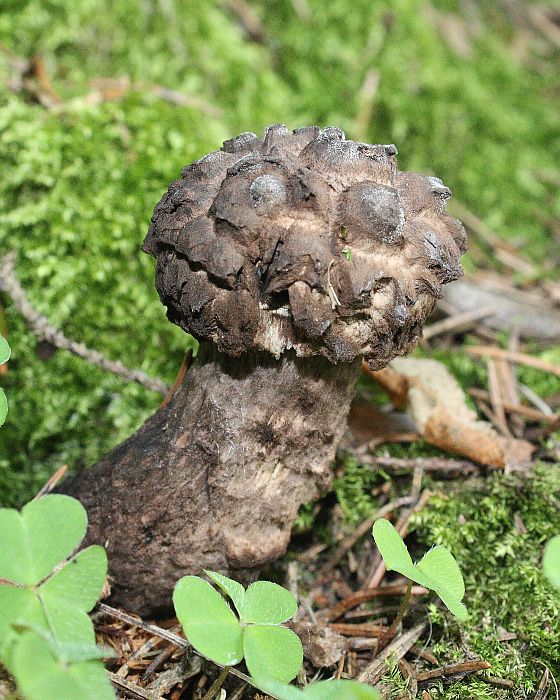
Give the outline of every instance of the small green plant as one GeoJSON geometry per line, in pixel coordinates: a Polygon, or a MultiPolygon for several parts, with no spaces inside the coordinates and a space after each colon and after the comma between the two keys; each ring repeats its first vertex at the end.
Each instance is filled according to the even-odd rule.
{"type": "Polygon", "coordinates": [[[547,544],[544,552],[542,565],[544,574],[556,588],[560,589],[560,535],[555,535],[547,544]]]}
{"type": "Polygon", "coordinates": [[[280,625],[293,616],[297,608],[296,601],[289,591],[272,582],[260,581],[253,583],[246,589],[239,583],[218,573],[205,571],[206,575],[230,598],[237,612],[236,616],[221,594],[208,582],[196,576],[186,576],[179,580],[175,587],[173,598],[176,613],[188,640],[199,653],[220,665],[230,667],[244,660],[251,675],[287,683],[297,675],[303,662],[303,652],[301,642],[295,633],[280,625]]]}
{"type": "Polygon", "coordinates": [[[53,638],[38,631],[26,630],[22,634],[14,651],[11,669],[17,681],[19,693],[27,700],[114,700],[115,696],[105,669],[99,660],[113,654],[110,650],[100,648],[94,645],[82,644],[59,644],[53,638]]]}
{"type": "MultiPolygon", "coordinates": [[[[0,335],[0,365],[1,365],[8,361],[11,355],[11,350],[9,345],[4,337],[0,335]]],[[[0,427],[5,422],[8,410],[8,403],[4,392],[2,388],[0,388],[0,427]]]]}
{"type": "Polygon", "coordinates": [[[98,659],[108,654],[96,648],[94,628],[88,614],[97,601],[107,574],[107,557],[103,547],[94,545],[75,553],[85,534],[87,526],[87,515],[82,505],[75,499],[62,495],[47,495],[25,505],[21,512],[6,508],[0,510],[0,660],[14,676],[20,692],[27,700],[107,700],[115,698],[105,671],[98,659]]]}
{"type": "Polygon", "coordinates": [[[343,680],[323,681],[311,684],[302,690],[292,686],[269,680],[260,680],[255,683],[262,690],[278,700],[379,700],[379,694],[370,686],[354,681],[343,680]]]}
{"type": "Polygon", "coordinates": [[[465,591],[464,580],[458,565],[453,556],[445,547],[438,545],[429,550],[418,563],[414,564],[406,546],[401,537],[393,525],[387,519],[380,519],[375,522],[372,530],[374,539],[388,570],[396,571],[409,579],[408,587],[399,612],[396,619],[392,624],[390,632],[394,632],[406,613],[410,601],[412,582],[415,582],[437,593],[440,598],[449,610],[458,618],[463,621],[468,618],[468,613],[462,601],[465,591]]]}

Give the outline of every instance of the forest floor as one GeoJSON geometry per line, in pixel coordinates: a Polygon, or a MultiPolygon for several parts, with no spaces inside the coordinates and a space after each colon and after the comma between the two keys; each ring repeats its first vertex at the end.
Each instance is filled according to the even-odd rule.
{"type": "MultiPolygon", "coordinates": [[[[560,677],[560,601],[539,572],[543,544],[560,530],[560,449],[559,444],[560,368],[560,154],[559,9],[553,2],[417,0],[288,0],[266,3],[225,0],[201,3],[125,0],[99,4],[90,0],[8,0],[0,10],[0,255],[15,252],[15,273],[34,307],[67,336],[172,385],[187,348],[196,344],[169,323],[153,285],[153,261],[139,251],[154,205],[181,168],[241,131],[261,131],[269,123],[338,125],[350,138],[398,145],[400,168],[436,174],[455,192],[449,209],[466,223],[470,245],[462,296],[444,298],[432,323],[450,320],[424,341],[413,357],[435,359],[447,367],[466,393],[465,403],[508,440],[526,440],[535,448],[530,459],[501,468],[475,465],[470,454],[445,470],[437,460],[451,456],[419,436],[396,431],[386,392],[365,374],[358,384],[359,406],[337,460],[334,488],[319,504],[303,507],[288,556],[269,576],[295,587],[312,611],[329,610],[364,586],[376,563],[374,545],[365,525],[377,509],[411,493],[417,499],[429,488],[421,509],[406,518],[409,548],[418,554],[436,542],[449,546],[465,574],[470,621],[460,626],[433,604],[428,607],[429,632],[419,641],[443,664],[483,659],[491,669],[419,683],[418,698],[429,687],[432,699],[558,697],[551,674],[560,677]],[[533,365],[475,354],[474,346],[497,347],[535,358],[533,365]],[[482,313],[465,321],[462,303],[484,290],[473,307],[482,313]],[[497,307],[510,309],[498,319],[497,307]]],[[[14,355],[0,375],[11,405],[7,423],[0,431],[0,506],[21,506],[64,463],[71,471],[86,467],[135,430],[160,404],[160,394],[110,374],[35,337],[7,294],[0,294],[0,332],[8,337],[14,355]]],[[[385,618],[391,600],[348,608],[337,624],[385,618]]],[[[132,651],[147,640],[122,621],[102,618],[107,639],[124,639],[132,651]],[[111,624],[127,631],[111,636],[111,624]]],[[[402,663],[384,677],[386,697],[409,697],[415,681],[404,681],[402,663]]],[[[154,657],[149,654],[122,675],[143,686],[140,675],[154,657]]],[[[372,652],[355,641],[350,662],[357,666],[372,652]]],[[[159,672],[172,669],[181,652],[175,648],[160,663],[159,672]]],[[[353,672],[347,666],[322,669],[322,676],[353,672]]],[[[113,670],[123,669],[128,653],[124,645],[113,670]]],[[[180,698],[177,685],[165,697],[180,698]]],[[[404,516],[411,503],[394,512],[404,516]]]]}

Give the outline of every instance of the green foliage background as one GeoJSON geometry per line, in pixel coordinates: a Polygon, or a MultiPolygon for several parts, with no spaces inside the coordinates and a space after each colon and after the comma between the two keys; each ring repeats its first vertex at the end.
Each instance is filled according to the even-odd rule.
{"type": "MultiPolygon", "coordinates": [[[[33,304],[67,334],[127,364],[172,382],[189,339],[167,322],[153,285],[153,262],[139,250],[154,205],[183,165],[219,146],[223,139],[243,130],[261,131],[267,123],[341,125],[351,137],[399,145],[401,167],[436,173],[456,192],[458,199],[506,236],[524,243],[524,254],[543,266],[543,274],[552,274],[558,261],[546,222],[560,213],[560,199],[554,178],[560,154],[560,115],[555,57],[546,44],[536,41],[522,63],[513,51],[516,30],[493,2],[481,3],[470,58],[460,58],[445,40],[433,15],[457,11],[454,1],[419,6],[416,0],[330,0],[308,0],[309,19],[299,17],[290,0],[252,3],[267,33],[263,44],[251,41],[225,3],[154,0],[5,0],[0,10],[0,251],[16,250],[18,274],[33,304]],[[13,57],[28,58],[41,54],[63,106],[50,111],[35,103],[30,94],[18,86],[13,57]],[[92,79],[125,77],[138,85],[119,101],[91,104],[92,79]],[[381,76],[370,121],[359,120],[361,85],[371,69],[381,76]],[[158,84],[198,99],[202,106],[182,107],[156,97],[151,88],[158,84]]],[[[0,502],[20,505],[62,462],[74,469],[90,463],[136,428],[156,406],[160,397],[95,369],[62,351],[45,361],[37,357],[37,342],[7,303],[3,318],[14,351],[6,382],[12,402],[9,423],[0,433],[0,502]]]]}

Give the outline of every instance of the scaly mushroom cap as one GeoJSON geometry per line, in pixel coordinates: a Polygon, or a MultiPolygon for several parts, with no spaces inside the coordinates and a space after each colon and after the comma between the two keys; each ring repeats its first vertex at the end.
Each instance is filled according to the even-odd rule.
{"type": "Polygon", "coordinates": [[[267,350],[277,357],[290,348],[300,356],[322,354],[333,362],[348,362],[362,354],[373,368],[379,368],[414,345],[444,283],[461,277],[460,255],[465,251],[466,235],[461,223],[442,211],[451,191],[437,178],[397,170],[395,145],[368,145],[347,140],[341,129],[308,127],[290,131],[282,125],[268,126],[263,140],[248,132],[224,143],[222,148],[187,167],[156,206],[143,248],[157,259],[156,285],[171,320],[200,340],[213,340],[221,351],[236,356],[249,349],[267,350]]]}

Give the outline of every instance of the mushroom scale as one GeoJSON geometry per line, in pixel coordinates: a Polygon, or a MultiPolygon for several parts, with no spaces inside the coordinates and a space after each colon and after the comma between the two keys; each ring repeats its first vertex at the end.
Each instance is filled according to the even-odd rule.
{"type": "Polygon", "coordinates": [[[464,226],[443,211],[451,192],[438,178],[398,171],[395,145],[370,145],[347,140],[341,129],[309,127],[289,131],[284,125],[268,126],[263,139],[249,132],[225,142],[221,149],[186,167],[155,208],[143,249],[157,258],[156,285],[171,320],[200,340],[213,340],[220,351],[236,357],[248,350],[265,350],[278,358],[292,348],[298,356],[323,355],[333,363],[350,362],[361,354],[374,369],[384,366],[397,355],[409,351],[420,337],[422,325],[441,293],[441,285],[462,276],[459,258],[467,247],[464,226]]]}

